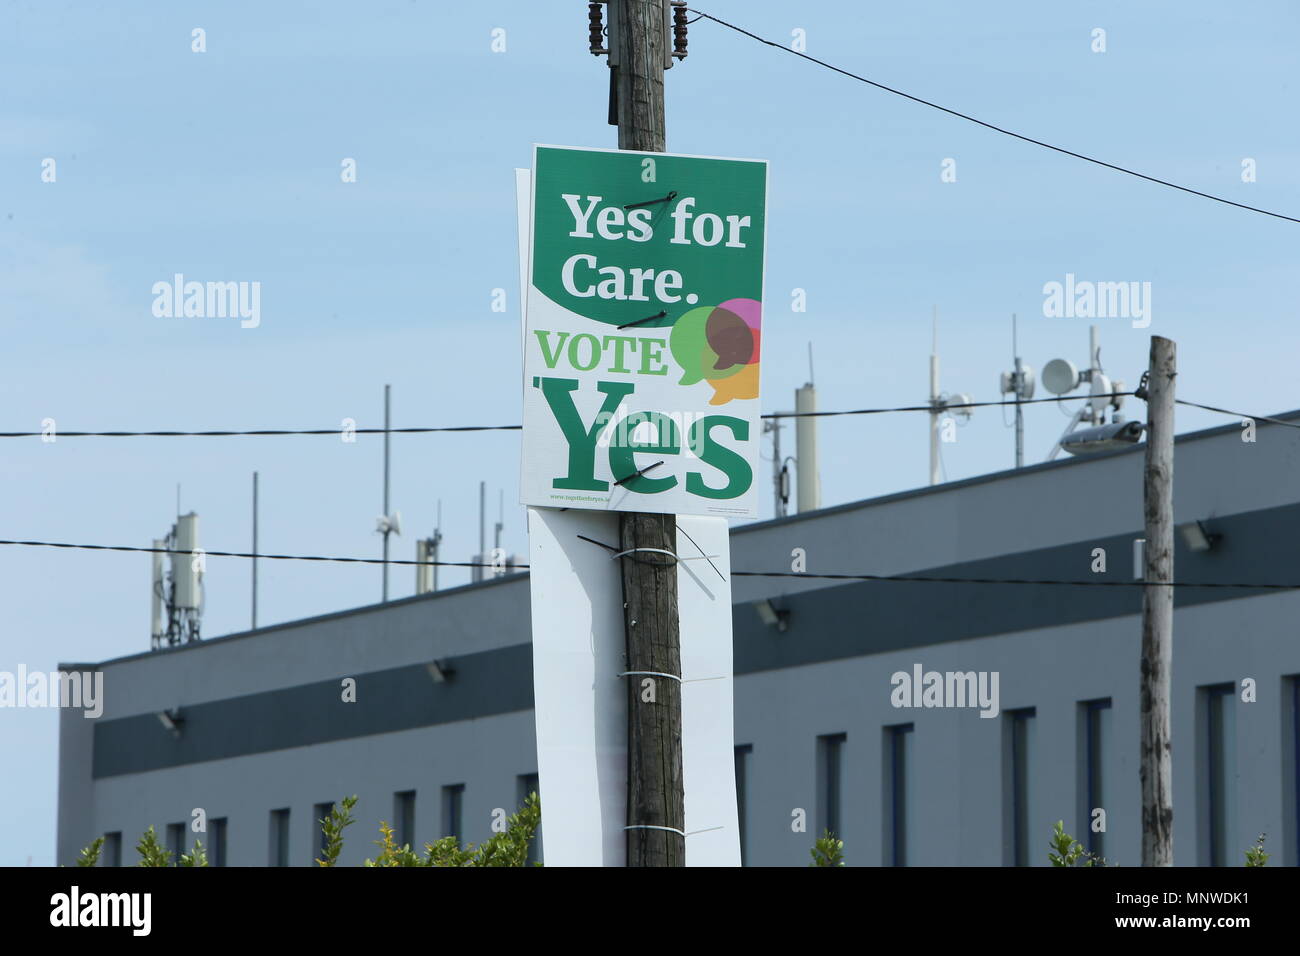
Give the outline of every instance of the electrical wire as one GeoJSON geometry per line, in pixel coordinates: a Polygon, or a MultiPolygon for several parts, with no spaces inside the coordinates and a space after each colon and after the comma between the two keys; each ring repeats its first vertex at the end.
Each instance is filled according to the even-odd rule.
{"type": "MultiPolygon", "coordinates": [[[[71,437],[217,437],[242,436],[330,435],[337,436],[344,434],[384,434],[454,432],[468,432],[514,430],[522,430],[522,425],[486,425],[418,427],[370,428],[215,430],[169,430],[135,431],[126,430],[96,431],[55,431],[52,437],[58,438],[71,437]]],[[[39,432],[0,432],[0,438],[42,437],[45,433],[39,432]]]]}
{"type": "MultiPolygon", "coordinates": [[[[235,558],[366,564],[388,564],[437,567],[500,568],[501,566],[488,563],[435,561],[426,560],[347,557],[312,555],[292,555],[244,552],[213,551],[204,549],[201,553],[206,557],[226,557],[235,558]]],[[[82,550],[162,554],[191,556],[191,552],[165,548],[17,540],[0,540],[0,545],[82,550]]],[[[528,565],[511,565],[510,568],[526,568],[528,565]]]]}
{"type": "Polygon", "coordinates": [[[1142,173],[1024,135],[872,80],[776,42],[769,40],[736,25],[694,8],[688,8],[691,12],[766,45],[774,47],[881,90],[940,111],[1013,138],[1144,180],[1227,205],[1295,223],[1300,223],[1298,218],[1237,202],[1142,173]]]}
{"type": "Polygon", "coordinates": [[[1184,400],[1176,399],[1176,404],[1183,405],[1244,419],[1250,419],[1254,421],[1262,421],[1287,427],[1300,428],[1300,423],[1287,421],[1267,416],[1250,415],[1225,409],[1184,400]]]}
{"type": "MultiPolygon", "coordinates": [[[[818,573],[787,571],[756,571],[732,570],[732,576],[863,581],[890,583],[920,583],[1094,587],[1145,587],[1147,582],[1140,580],[1072,580],[970,577],[921,575],[890,575],[855,573],[818,573]]],[[[190,556],[191,552],[164,548],[18,540],[0,540],[0,545],[119,552],[175,554],[190,556]]],[[[214,557],[364,564],[384,564],[385,559],[312,555],[293,555],[203,550],[205,557],[214,557]]],[[[1199,582],[1151,582],[1156,585],[1187,588],[1245,589],[1250,590],[1298,590],[1300,584],[1247,582],[1241,583],[1199,582]]],[[[389,559],[387,563],[397,565],[482,568],[501,568],[497,565],[472,562],[423,561],[407,559],[389,559]]],[[[529,569],[529,564],[509,565],[506,570],[515,571],[529,569]]]]}
{"type": "MultiPolygon", "coordinates": [[[[54,431],[52,438],[76,437],[197,437],[339,435],[346,434],[407,434],[522,430],[522,426],[516,424],[422,427],[333,429],[169,430],[54,431]]],[[[922,405],[815,412],[781,412],[761,414],[760,419],[828,417],[881,414],[899,412],[932,412],[932,405],[922,405]]],[[[0,438],[51,437],[40,431],[0,431],[0,438]]],[[[1021,404],[1086,400],[1087,396],[1058,396],[1022,401],[1021,404]]],[[[1014,405],[1014,401],[1005,400],[994,402],[972,402],[959,408],[973,408],[1014,405]]],[[[1095,398],[1129,396],[1134,392],[1112,392],[1095,398]]]]}

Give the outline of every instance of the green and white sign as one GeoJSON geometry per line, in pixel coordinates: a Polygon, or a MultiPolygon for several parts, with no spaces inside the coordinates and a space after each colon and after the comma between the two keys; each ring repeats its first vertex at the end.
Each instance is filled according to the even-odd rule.
{"type": "Polygon", "coordinates": [[[746,517],[757,517],[756,476],[761,429],[759,398],[767,162],[667,154],[535,146],[532,176],[531,232],[525,308],[522,503],[533,506],[746,517]]]}

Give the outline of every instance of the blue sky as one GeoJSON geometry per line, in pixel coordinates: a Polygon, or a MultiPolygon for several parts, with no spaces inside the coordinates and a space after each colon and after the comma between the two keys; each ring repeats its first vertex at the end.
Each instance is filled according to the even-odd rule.
{"type": "MultiPolygon", "coordinates": [[[[395,426],[518,422],[520,412],[514,167],[527,166],[533,142],[609,148],[606,67],[587,53],[585,3],[485,2],[72,3],[4,1],[0,19],[0,422],[5,430],[34,430],[49,416],[63,429],[335,427],[346,417],[381,426],[383,384],[392,383],[395,426]],[[262,323],[153,317],[151,286],[180,272],[196,280],[260,281],[262,323]],[[340,162],[356,159],[358,182],[340,182],[340,162]],[[206,30],[207,53],[191,52],[192,28],[206,30]],[[493,289],[507,289],[508,312],[491,311],[493,289]],[[40,181],[44,158],[57,160],[57,182],[40,181]],[[506,52],[491,52],[492,29],[505,29],[506,52]]],[[[1178,341],[1181,397],[1266,414],[1295,407],[1297,226],[1175,192],[1016,141],[867,87],[703,21],[691,26],[690,57],[666,76],[669,150],[770,160],[763,400],[766,411],[790,408],[812,341],[823,409],[912,404],[926,398],[931,306],[938,306],[944,388],[995,401],[998,373],[1010,367],[1010,314],[1019,314],[1022,357],[1037,369],[1057,355],[1086,362],[1088,320],[1043,317],[1043,284],[1065,278],[1152,283],[1152,326],[1098,319],[1106,371],[1135,384],[1153,333],[1178,341]],[[943,159],[956,159],[957,182],[940,182],[943,159]],[[790,311],[793,289],[806,289],[807,312],[790,311]]],[[[1300,216],[1300,132],[1294,124],[1297,11],[1293,4],[1141,3],[790,3],[701,0],[701,8],[783,43],[802,28],[810,54],[996,124],[1227,198],[1300,216]],[[1240,181],[1245,157],[1257,161],[1258,182],[1240,181]],[[1106,29],[1106,53],[1091,52],[1095,27],[1106,29]]],[[[322,438],[4,440],[0,448],[0,538],[147,545],[173,522],[178,482],[184,510],[198,510],[207,549],[244,551],[250,543],[250,473],[260,471],[264,551],[378,556],[383,439],[363,436],[354,444],[322,438]]],[[[0,548],[0,671],[106,659],[148,648],[148,556],[0,548]]],[[[392,496],[408,530],[392,553],[410,559],[442,500],[445,557],[465,561],[477,546],[477,482],[504,493],[507,549],[527,553],[517,493],[518,433],[395,437],[392,496]]],[[[53,863],[58,715],[51,710],[0,710],[0,865],[53,863]]],[[[821,425],[823,502],[830,505],[919,486],[927,479],[927,421],[923,414],[830,419],[821,425]]],[[[259,621],[269,624],[372,602],[380,596],[379,568],[262,562],[259,621]]],[[[1010,466],[1014,440],[998,409],[981,409],[943,453],[948,478],[965,478],[1010,466]]],[[[243,560],[210,560],[204,633],[213,637],[248,627],[250,570],[243,560]]],[[[1056,407],[1027,410],[1027,460],[1043,459],[1066,420],[1056,407]]],[[[1223,417],[1180,408],[1180,431],[1224,423],[1223,417]]],[[[393,570],[393,595],[413,592],[413,572],[393,570]]],[[[445,584],[463,583],[469,572],[444,570],[445,584]]]]}

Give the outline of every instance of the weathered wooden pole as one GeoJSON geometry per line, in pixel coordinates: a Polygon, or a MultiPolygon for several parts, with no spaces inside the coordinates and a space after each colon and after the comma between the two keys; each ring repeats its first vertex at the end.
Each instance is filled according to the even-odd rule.
{"type": "Polygon", "coordinates": [[[1171,681],[1174,590],[1173,525],[1173,489],[1176,346],[1171,339],[1152,337],[1146,387],[1148,415],[1144,478],[1144,510],[1145,532],[1140,705],[1140,773],[1142,804],[1142,840],[1141,861],[1143,866],[1173,866],[1170,694],[1171,681]]]}
{"type": "MultiPolygon", "coordinates": [[[[676,516],[630,512],[620,515],[620,550],[640,549],[621,558],[626,634],[626,671],[633,672],[626,678],[628,691],[627,867],[685,865],[681,708],[681,668],[676,566],[676,516]]],[[[610,0],[611,25],[610,48],[616,55],[611,87],[615,100],[611,113],[617,120],[619,149],[665,152],[664,67],[668,39],[664,0],[610,0]]]]}

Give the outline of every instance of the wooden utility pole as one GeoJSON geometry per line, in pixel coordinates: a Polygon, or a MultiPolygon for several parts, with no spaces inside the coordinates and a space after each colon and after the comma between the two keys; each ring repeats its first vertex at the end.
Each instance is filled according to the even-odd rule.
{"type": "MultiPolygon", "coordinates": [[[[685,865],[681,705],[681,669],[676,560],[676,516],[629,512],[620,515],[620,551],[638,550],[621,558],[625,616],[628,714],[627,867],[685,865]]],[[[667,43],[665,0],[610,0],[611,27],[610,50],[616,53],[611,80],[611,117],[617,119],[619,149],[665,152],[664,67],[667,43]]]]}
{"type": "Polygon", "coordinates": [[[1153,336],[1145,388],[1148,416],[1144,479],[1144,512],[1145,530],[1140,707],[1140,773],[1142,804],[1142,842],[1141,861],[1143,866],[1173,866],[1170,700],[1174,590],[1172,477],[1173,479],[1176,346],[1172,340],[1153,336]]]}

